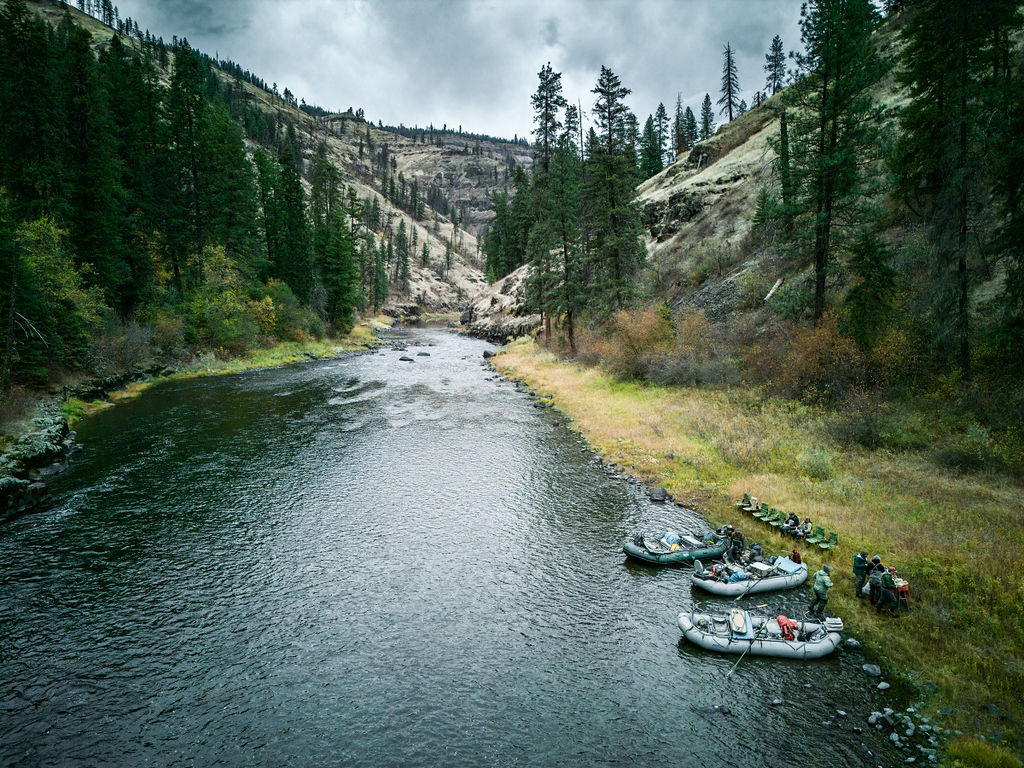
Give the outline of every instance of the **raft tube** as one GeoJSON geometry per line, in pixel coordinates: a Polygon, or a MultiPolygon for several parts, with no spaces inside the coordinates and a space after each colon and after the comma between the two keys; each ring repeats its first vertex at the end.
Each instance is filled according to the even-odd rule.
{"type": "Polygon", "coordinates": [[[843,625],[841,619],[830,617],[824,623],[797,621],[797,640],[783,640],[776,618],[746,615],[749,629],[744,635],[738,635],[730,624],[730,617],[726,615],[712,615],[690,611],[679,613],[678,624],[684,636],[691,642],[708,650],[722,653],[759,655],[781,658],[804,659],[817,659],[829,654],[840,644],[843,625]]]}
{"type": "Polygon", "coordinates": [[[678,550],[670,551],[660,546],[661,542],[638,534],[624,541],[623,550],[626,555],[649,564],[668,566],[688,564],[699,558],[709,559],[721,556],[726,551],[727,545],[726,541],[713,534],[689,535],[682,535],[678,550]],[[711,545],[706,542],[715,540],[711,545]]]}
{"type": "Polygon", "coordinates": [[[799,586],[805,582],[808,576],[807,566],[803,563],[797,564],[787,558],[782,558],[775,563],[774,569],[769,575],[763,575],[755,568],[745,566],[739,570],[747,574],[748,579],[734,582],[723,582],[712,577],[709,570],[696,568],[690,578],[692,584],[713,594],[725,597],[732,597],[787,589],[799,586]]]}

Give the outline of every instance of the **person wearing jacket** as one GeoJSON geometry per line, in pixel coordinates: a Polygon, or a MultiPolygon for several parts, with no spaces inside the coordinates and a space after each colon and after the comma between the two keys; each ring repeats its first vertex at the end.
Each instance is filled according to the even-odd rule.
{"type": "Polygon", "coordinates": [[[829,575],[830,573],[830,565],[824,564],[822,569],[815,573],[812,590],[814,598],[809,608],[809,613],[820,618],[823,617],[828,600],[828,591],[833,585],[829,575]]]}
{"type": "Polygon", "coordinates": [[[869,566],[867,551],[861,551],[854,556],[853,565],[853,572],[856,579],[855,596],[859,598],[863,596],[862,591],[868,576],[869,566]]]}
{"type": "Polygon", "coordinates": [[[891,566],[882,574],[879,599],[876,608],[876,612],[880,614],[884,607],[889,607],[889,613],[892,617],[897,615],[897,602],[895,594],[896,585],[895,582],[895,567],[891,566]]]}
{"type": "Polygon", "coordinates": [[[868,580],[869,588],[869,600],[872,605],[877,605],[880,595],[882,574],[886,570],[881,563],[880,557],[876,555],[872,557],[868,580]]]}
{"type": "Polygon", "coordinates": [[[737,563],[741,562],[741,556],[746,547],[746,542],[745,538],[739,530],[733,532],[731,540],[730,558],[733,562],[737,563]]]}

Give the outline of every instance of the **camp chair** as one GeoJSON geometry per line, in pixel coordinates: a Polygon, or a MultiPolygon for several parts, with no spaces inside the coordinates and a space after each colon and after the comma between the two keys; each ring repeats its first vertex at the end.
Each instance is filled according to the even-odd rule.
{"type": "Polygon", "coordinates": [[[785,522],[787,516],[785,512],[779,509],[779,513],[776,517],[769,521],[773,527],[780,528],[785,522]]]}
{"type": "Polygon", "coordinates": [[[744,493],[741,501],[735,502],[735,506],[741,509],[750,506],[750,498],[748,493],[744,493]]]}
{"type": "Polygon", "coordinates": [[[817,544],[826,538],[824,527],[820,525],[816,525],[812,534],[805,539],[805,542],[809,544],[817,544]]]}
{"type": "Polygon", "coordinates": [[[838,543],[838,533],[834,531],[830,531],[827,540],[817,542],[818,546],[823,549],[830,550],[834,549],[838,543]]]}
{"type": "Polygon", "coordinates": [[[753,513],[753,516],[761,520],[766,519],[770,515],[773,508],[769,508],[766,502],[762,502],[760,510],[753,513]]]}

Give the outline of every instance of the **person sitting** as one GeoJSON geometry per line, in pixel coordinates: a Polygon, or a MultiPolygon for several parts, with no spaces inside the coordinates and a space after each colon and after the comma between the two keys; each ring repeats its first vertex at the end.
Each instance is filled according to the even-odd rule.
{"type": "Polygon", "coordinates": [[[784,524],[779,531],[785,535],[794,535],[800,524],[800,521],[798,516],[791,512],[784,524]]]}
{"type": "Polygon", "coordinates": [[[796,528],[793,533],[794,537],[799,538],[806,538],[813,530],[813,525],[810,518],[806,517],[801,525],[796,528]]]}
{"type": "Polygon", "coordinates": [[[746,547],[746,542],[745,538],[741,532],[737,530],[733,532],[729,552],[729,557],[734,562],[739,563],[743,552],[746,547]]]}
{"type": "Polygon", "coordinates": [[[762,562],[764,557],[764,553],[760,544],[756,542],[751,542],[748,553],[741,559],[744,564],[749,564],[753,562],[762,562]]]}
{"type": "Polygon", "coordinates": [[[869,602],[873,605],[877,605],[880,596],[882,575],[885,570],[878,555],[872,557],[868,576],[869,594],[869,602]]]}
{"type": "Polygon", "coordinates": [[[892,617],[897,615],[897,602],[895,594],[896,585],[895,582],[895,567],[891,566],[881,576],[880,594],[876,608],[876,613],[881,613],[882,609],[889,606],[889,613],[892,617]]]}
{"type": "Polygon", "coordinates": [[[731,538],[734,529],[732,525],[727,524],[715,530],[715,535],[722,538],[731,538]]]}

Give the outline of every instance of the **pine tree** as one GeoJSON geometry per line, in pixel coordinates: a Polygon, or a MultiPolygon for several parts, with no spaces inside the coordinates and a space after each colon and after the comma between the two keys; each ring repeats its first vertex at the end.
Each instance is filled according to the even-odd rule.
{"type": "Polygon", "coordinates": [[[630,91],[609,68],[602,67],[597,86],[591,91],[597,96],[592,112],[595,119],[594,143],[587,161],[584,195],[590,218],[589,234],[591,289],[596,307],[610,310],[623,308],[635,294],[634,274],[646,257],[640,237],[642,230],[635,198],[635,161],[626,142],[627,118],[630,114],[623,101],[630,91]]]}
{"type": "Polygon", "coordinates": [[[731,46],[728,42],[723,50],[723,68],[721,84],[721,96],[717,103],[722,107],[719,114],[727,114],[730,123],[734,118],[734,113],[738,107],[738,99],[739,89],[737,71],[735,60],[731,46]]]}
{"type": "Polygon", "coordinates": [[[871,34],[879,18],[871,0],[810,0],[800,21],[805,52],[795,58],[803,76],[789,89],[794,118],[790,140],[795,207],[807,224],[815,278],[813,316],[817,322],[825,312],[826,277],[839,245],[836,235],[856,225],[866,193],[863,166],[877,145],[876,112],[868,90],[885,70],[871,43],[871,34]]]}
{"type": "Polygon", "coordinates": [[[202,119],[208,106],[205,99],[205,73],[202,59],[183,41],[174,51],[174,71],[171,78],[167,107],[172,149],[171,158],[175,176],[167,234],[176,282],[180,292],[184,288],[182,270],[185,262],[191,253],[196,267],[195,281],[202,283],[202,253],[206,238],[205,193],[203,185],[206,180],[200,176],[201,134],[202,119]]]}
{"type": "Polygon", "coordinates": [[[938,284],[947,288],[946,294],[955,298],[955,305],[931,302],[939,312],[932,320],[941,347],[949,316],[954,317],[953,355],[965,379],[972,376],[970,304],[971,274],[970,259],[976,253],[970,232],[973,220],[986,205],[988,195],[984,162],[986,135],[1001,117],[999,107],[989,102],[995,83],[1003,77],[997,50],[1008,31],[1019,21],[1017,3],[1000,0],[920,0],[903,33],[907,43],[900,80],[909,87],[912,101],[901,113],[902,137],[894,160],[906,196],[913,201],[915,209],[926,208],[925,221],[932,233],[938,284]]]}
{"type": "Polygon", "coordinates": [[[558,117],[560,110],[566,106],[566,100],[562,94],[561,73],[554,73],[549,62],[538,72],[539,84],[531,99],[534,112],[535,127],[532,134],[536,137],[536,158],[543,173],[547,171],[551,156],[561,125],[558,117]]]}
{"type": "Polygon", "coordinates": [[[327,312],[330,319],[339,330],[347,330],[352,327],[359,302],[359,278],[354,237],[348,225],[345,211],[340,206],[331,210],[328,227],[329,235],[321,263],[322,277],[327,294],[327,312]]]}
{"type": "Polygon", "coordinates": [[[771,42],[769,50],[765,57],[764,71],[766,72],[766,93],[773,95],[782,88],[785,75],[785,55],[782,41],[779,35],[775,35],[771,42]]]}
{"type": "Polygon", "coordinates": [[[279,184],[276,194],[278,220],[280,227],[280,240],[276,257],[270,264],[271,276],[286,282],[301,303],[308,303],[313,280],[309,238],[310,229],[306,217],[305,194],[294,160],[287,146],[278,159],[279,171],[279,184]]]}
{"type": "Polygon", "coordinates": [[[698,134],[698,140],[703,142],[715,134],[715,124],[712,103],[709,94],[705,94],[701,109],[698,134]]]}
{"type": "Polygon", "coordinates": [[[741,100],[738,107],[738,111],[737,116],[741,116],[748,111],[748,106],[745,100],[741,100]]]}
{"type": "Polygon", "coordinates": [[[873,348],[880,335],[881,330],[887,327],[892,315],[897,287],[897,273],[891,265],[892,255],[878,237],[869,231],[864,231],[852,247],[849,267],[858,281],[845,297],[844,330],[866,353],[873,348]]]}
{"type": "Polygon", "coordinates": [[[674,119],[673,124],[672,135],[675,158],[680,158],[689,148],[687,140],[685,117],[682,104],[681,94],[677,94],[674,119]]]}
{"type": "Polygon", "coordinates": [[[375,312],[379,312],[380,309],[386,301],[388,296],[388,283],[384,260],[384,254],[381,248],[373,248],[373,307],[375,312]]]}
{"type": "Polygon", "coordinates": [[[654,126],[657,139],[657,145],[662,167],[666,164],[666,150],[671,156],[671,147],[667,147],[669,135],[669,122],[666,109],[663,103],[660,102],[654,116],[654,126]]]}
{"type": "Polygon", "coordinates": [[[130,280],[122,237],[125,216],[123,208],[124,191],[120,184],[120,165],[117,159],[114,130],[104,92],[99,82],[95,57],[92,52],[90,35],[66,16],[60,27],[64,64],[62,73],[64,116],[68,127],[65,168],[68,179],[68,216],[72,251],[80,262],[89,265],[96,281],[106,291],[108,300],[118,301],[130,280]]]}
{"type": "Polygon", "coordinates": [[[648,115],[640,141],[640,171],[643,178],[647,179],[657,174],[663,169],[662,160],[662,154],[660,150],[655,124],[652,117],[648,115]]]}
{"type": "Polygon", "coordinates": [[[691,108],[687,106],[684,113],[684,138],[687,150],[692,149],[699,139],[699,132],[696,118],[691,108]]]}

